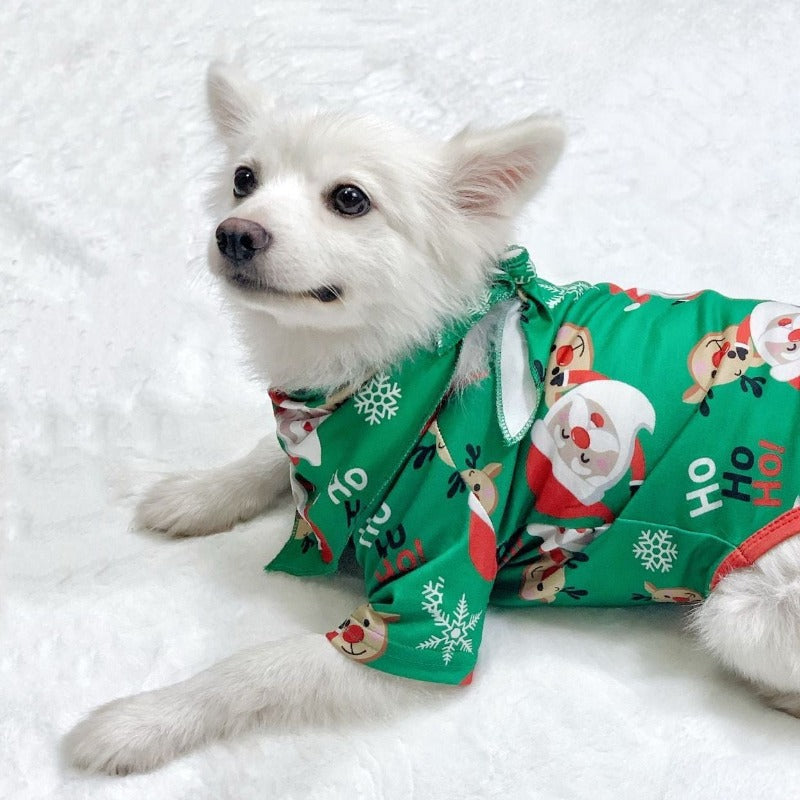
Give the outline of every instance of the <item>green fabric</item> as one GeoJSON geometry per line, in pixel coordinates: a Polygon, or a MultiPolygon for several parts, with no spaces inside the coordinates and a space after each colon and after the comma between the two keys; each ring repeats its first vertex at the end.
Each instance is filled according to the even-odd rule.
{"type": "Polygon", "coordinates": [[[694,601],[706,595],[720,575],[751,560],[777,541],[800,530],[800,509],[792,510],[800,490],[800,464],[794,454],[800,422],[800,309],[786,304],[728,299],[712,292],[672,298],[606,284],[557,286],[537,277],[526,253],[518,249],[502,262],[486,300],[463,323],[443,332],[437,345],[376,376],[359,389],[330,398],[273,394],[280,442],[290,457],[298,516],[293,536],[268,568],[303,575],[332,573],[349,540],[364,571],[368,601],[327,636],[338,650],[381,671],[448,684],[468,681],[476,659],[487,605],[612,605],[694,601]],[[455,395],[448,392],[463,335],[498,302],[505,312],[489,372],[455,395]]]}

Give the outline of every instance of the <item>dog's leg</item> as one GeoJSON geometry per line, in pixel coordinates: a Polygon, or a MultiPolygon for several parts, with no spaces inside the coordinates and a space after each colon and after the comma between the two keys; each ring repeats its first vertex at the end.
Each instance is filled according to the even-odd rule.
{"type": "Polygon", "coordinates": [[[261,723],[276,728],[287,723],[361,718],[378,719],[395,709],[447,692],[445,687],[394,677],[353,662],[335,651],[323,635],[313,634],[265,644],[237,654],[176,685],[117,700],[95,710],[69,733],[64,742],[65,757],[78,768],[117,774],[150,770],[203,743],[242,731],[261,723]]]}
{"type": "Polygon", "coordinates": [[[180,473],[164,478],[149,489],[137,506],[135,521],[139,527],[160,531],[172,536],[204,535],[228,529],[238,522],[250,519],[262,512],[279,496],[289,491],[289,465],[274,436],[268,436],[261,440],[251,453],[235,462],[217,469],[180,473]]]}
{"type": "Polygon", "coordinates": [[[773,706],[800,718],[800,536],[795,536],[772,549],[749,568],[737,569],[724,578],[693,615],[692,626],[699,635],[704,645],[729,668],[755,685],[760,694],[773,706]]]}

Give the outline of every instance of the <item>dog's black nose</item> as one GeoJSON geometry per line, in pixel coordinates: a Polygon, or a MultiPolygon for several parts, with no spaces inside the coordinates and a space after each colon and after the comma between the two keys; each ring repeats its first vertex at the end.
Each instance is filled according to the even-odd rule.
{"type": "Polygon", "coordinates": [[[249,261],[259,251],[266,249],[270,242],[270,235],[262,226],[253,221],[232,217],[223,221],[216,230],[216,239],[218,247],[223,256],[233,262],[249,261]]]}

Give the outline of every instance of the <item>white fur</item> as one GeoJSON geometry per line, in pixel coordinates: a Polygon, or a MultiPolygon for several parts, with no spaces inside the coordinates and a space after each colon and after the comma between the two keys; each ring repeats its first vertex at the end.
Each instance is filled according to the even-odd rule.
{"type": "Polygon", "coordinates": [[[290,639],[274,641],[241,652],[184,681],[171,686],[114,701],[95,710],[69,733],[63,744],[68,759],[79,768],[116,774],[151,770],[204,742],[242,732],[258,724],[268,724],[273,730],[301,722],[321,725],[331,720],[349,716],[355,720],[379,720],[397,708],[443,698],[458,691],[457,687],[440,687],[380,673],[341,657],[323,636],[308,634],[290,639]]]}
{"type": "Polygon", "coordinates": [[[280,496],[289,492],[288,475],[288,462],[274,435],[263,438],[253,451],[246,456],[220,469],[188,472],[171,475],[158,482],[147,491],[137,506],[135,521],[139,527],[163,532],[171,536],[190,536],[205,535],[226,530],[238,522],[249,520],[264,511],[280,496]]]}
{"type": "MultiPolygon", "coordinates": [[[[229,153],[213,201],[218,221],[234,215],[261,224],[274,238],[269,248],[257,257],[258,274],[270,291],[245,292],[222,281],[256,376],[283,389],[316,388],[327,391],[358,382],[434,336],[441,327],[476,300],[487,283],[494,260],[508,242],[513,217],[540,186],[562,151],[563,133],[557,121],[536,116],[492,131],[465,131],[443,145],[373,118],[328,113],[299,115],[282,112],[254,86],[229,68],[217,65],[209,71],[208,89],[212,115],[229,153]],[[374,206],[366,216],[348,220],[333,213],[325,201],[334,185],[355,182],[368,192],[374,206]],[[232,198],[232,174],[237,165],[247,165],[258,174],[258,190],[240,202],[232,198]],[[342,299],[324,304],[302,293],[332,284],[343,288],[342,299]]],[[[113,702],[92,712],[65,738],[65,754],[78,767],[117,774],[151,769],[202,743],[264,722],[272,727],[302,720],[364,714],[376,718],[416,701],[447,697],[451,690],[389,676],[341,658],[320,634],[263,644],[232,657],[179,684],[113,702]]],[[[692,624],[705,645],[725,665],[748,680],[775,706],[800,714],[800,541],[792,539],[771,551],[754,566],[731,573],[697,611],[692,624]]],[[[155,485],[137,508],[138,524],[173,535],[201,535],[221,530],[261,512],[286,489],[286,468],[275,444],[263,442],[247,457],[218,470],[174,476],[155,485]]],[[[486,367],[488,344],[503,313],[500,308],[469,333],[454,384],[464,384],[486,367]]],[[[211,270],[222,277],[225,266],[212,237],[209,253],[211,270]]]]}
{"type": "MultiPolygon", "coordinates": [[[[300,114],[277,111],[271,103],[252,104],[258,90],[233,78],[226,68],[215,66],[210,71],[209,93],[212,110],[229,155],[212,203],[219,222],[231,215],[260,223],[274,237],[259,266],[264,281],[279,291],[297,293],[332,284],[344,286],[343,300],[326,305],[309,298],[293,299],[268,293],[244,295],[238,288],[226,286],[226,293],[256,374],[285,389],[309,388],[331,389],[357,382],[431,338],[445,324],[477,300],[485,286],[489,269],[509,241],[513,218],[542,183],[564,147],[560,122],[536,116],[491,132],[462,133],[444,145],[378,119],[334,113],[300,114]],[[373,209],[363,218],[345,219],[329,211],[324,200],[334,185],[354,181],[372,198],[373,209]],[[237,165],[251,166],[259,177],[259,188],[239,203],[232,196],[232,174],[237,165]]],[[[212,237],[208,251],[212,272],[221,273],[225,265],[212,237]]]]}
{"type": "Polygon", "coordinates": [[[705,647],[725,666],[743,678],[753,683],[761,695],[771,704],[796,716],[800,716],[800,568],[800,537],[795,536],[786,540],[766,553],[752,567],[736,569],[723,579],[707,599],[695,609],[691,625],[705,647]]]}

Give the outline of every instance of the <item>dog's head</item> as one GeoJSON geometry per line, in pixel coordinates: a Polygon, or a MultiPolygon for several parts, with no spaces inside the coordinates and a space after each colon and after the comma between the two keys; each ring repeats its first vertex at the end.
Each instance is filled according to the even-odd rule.
{"type": "Polygon", "coordinates": [[[481,295],[496,257],[508,243],[512,218],[541,185],[563,149],[563,132],[559,121],[537,116],[488,132],[464,131],[446,143],[436,142],[392,124],[366,116],[331,113],[291,113],[281,110],[231,67],[214,64],[208,74],[208,94],[212,115],[229,154],[215,196],[216,225],[210,243],[210,266],[237,305],[265,314],[288,331],[319,331],[333,338],[374,346],[388,358],[429,339],[448,320],[459,316],[481,295]]]}

